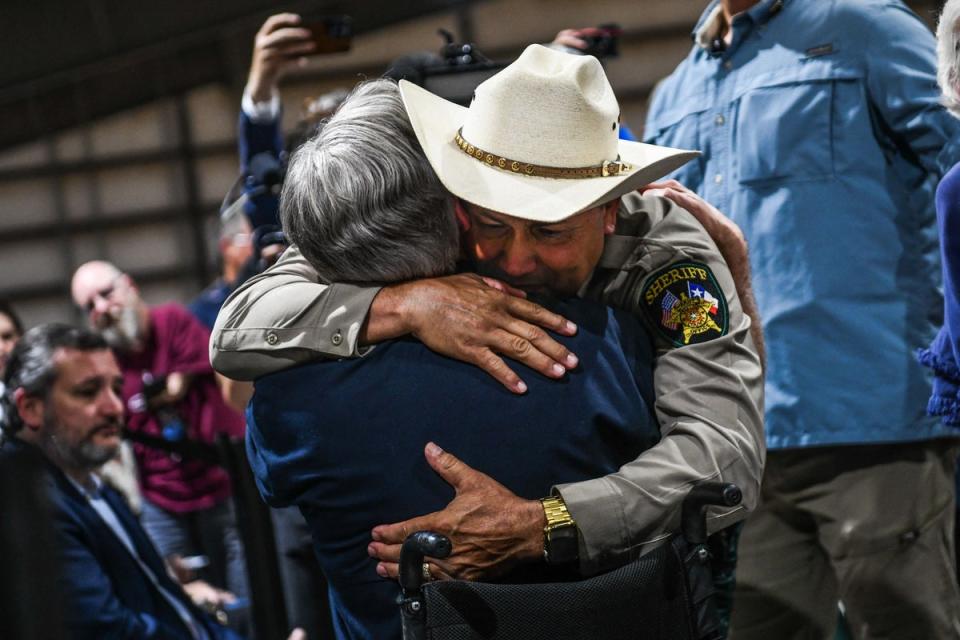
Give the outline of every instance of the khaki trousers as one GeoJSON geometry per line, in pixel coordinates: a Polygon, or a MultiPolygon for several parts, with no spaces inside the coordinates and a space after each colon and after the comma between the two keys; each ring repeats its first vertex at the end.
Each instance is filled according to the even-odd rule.
{"type": "Polygon", "coordinates": [[[929,441],[920,443],[829,447],[768,453],[760,506],[747,521],[740,540],[730,638],[734,640],[832,639],[836,628],[838,600],[844,604],[848,624],[855,638],[930,639],[960,638],[960,591],[954,571],[955,441],[929,441]]]}

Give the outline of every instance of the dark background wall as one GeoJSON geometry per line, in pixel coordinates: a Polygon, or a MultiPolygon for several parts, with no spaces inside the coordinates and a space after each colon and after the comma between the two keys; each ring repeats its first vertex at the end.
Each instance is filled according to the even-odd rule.
{"type": "MultiPolygon", "coordinates": [[[[707,0],[527,0],[380,2],[297,1],[281,5],[267,0],[198,1],[92,0],[10,0],[0,4],[4,57],[0,70],[0,297],[10,297],[29,323],[77,318],[69,302],[68,281],[74,267],[89,259],[108,258],[137,277],[149,301],[187,300],[215,275],[215,216],[223,195],[236,178],[235,123],[255,32],[267,15],[283,9],[320,15],[351,13],[358,34],[350,53],[313,58],[308,66],[284,82],[285,124],[296,121],[303,99],[380,74],[391,59],[409,51],[440,48],[439,27],[477,44],[491,59],[512,60],[528,43],[549,41],[560,28],[618,22],[624,29],[620,58],[607,63],[608,74],[622,104],[624,120],[640,132],[650,90],[688,52],[690,30],[707,0]]],[[[931,25],[941,3],[937,0],[907,2],[931,25]]]]}

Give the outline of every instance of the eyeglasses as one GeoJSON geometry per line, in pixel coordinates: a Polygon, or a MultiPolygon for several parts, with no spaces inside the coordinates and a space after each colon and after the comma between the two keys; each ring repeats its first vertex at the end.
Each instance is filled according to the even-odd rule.
{"type": "Polygon", "coordinates": [[[105,301],[109,302],[116,290],[118,284],[125,274],[121,273],[116,276],[111,281],[106,287],[93,293],[90,299],[81,308],[89,315],[96,307],[97,300],[103,299],[105,301]]]}

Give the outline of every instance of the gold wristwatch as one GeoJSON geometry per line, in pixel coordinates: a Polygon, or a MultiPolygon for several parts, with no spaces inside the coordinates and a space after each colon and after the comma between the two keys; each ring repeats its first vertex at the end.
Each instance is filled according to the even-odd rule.
{"type": "Polygon", "coordinates": [[[544,528],[544,558],[547,563],[553,565],[561,565],[576,562],[579,556],[579,532],[576,523],[569,513],[561,496],[556,495],[540,499],[548,523],[544,528]]]}

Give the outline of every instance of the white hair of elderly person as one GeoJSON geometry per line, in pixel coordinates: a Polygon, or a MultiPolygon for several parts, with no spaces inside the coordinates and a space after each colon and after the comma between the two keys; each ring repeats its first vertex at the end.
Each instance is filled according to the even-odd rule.
{"type": "Polygon", "coordinates": [[[938,65],[938,83],[943,94],[943,103],[954,116],[960,118],[960,0],[947,0],[941,13],[936,33],[937,41],[938,65]]]}

